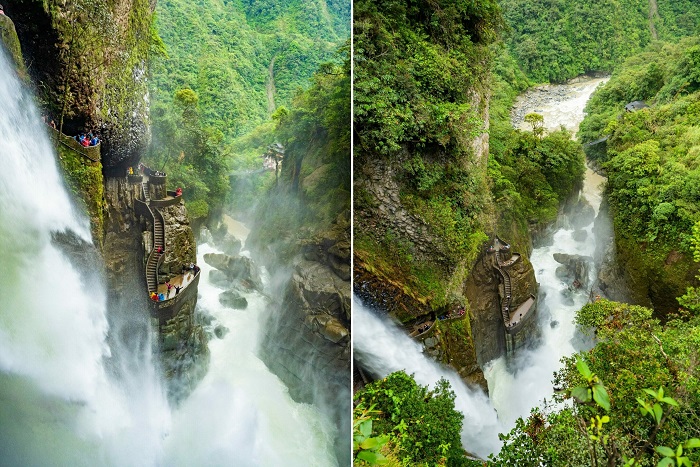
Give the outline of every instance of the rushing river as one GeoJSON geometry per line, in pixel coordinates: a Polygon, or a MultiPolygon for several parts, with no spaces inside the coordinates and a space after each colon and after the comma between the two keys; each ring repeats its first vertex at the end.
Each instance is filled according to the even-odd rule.
{"type": "MultiPolygon", "coordinates": [[[[0,465],[113,466],[333,466],[337,464],[333,447],[336,428],[314,406],[293,401],[284,385],[256,355],[263,321],[272,308],[260,293],[246,294],[250,306],[244,311],[224,309],[218,302],[219,289],[208,282],[208,268],[201,256],[213,249],[205,244],[198,251],[198,262],[202,265],[199,310],[211,315],[230,331],[223,339],[212,338],[210,370],[203,381],[177,410],[168,405],[148,344],[126,349],[116,338],[111,340],[106,293],[99,266],[67,254],[55,238],[57,232],[73,238],[87,254],[93,252],[88,219],[74,208],[57,167],[55,154],[33,100],[21,87],[4,52],[0,46],[0,260],[3,274],[0,283],[0,465]]],[[[149,313],[146,308],[132,313],[149,313]]],[[[148,339],[148,329],[141,332],[148,339]]]]}
{"type": "MultiPolygon", "coordinates": [[[[560,359],[575,352],[587,344],[577,333],[573,320],[575,312],[588,301],[588,290],[569,290],[570,285],[556,277],[555,272],[559,264],[552,258],[555,253],[563,253],[593,256],[596,243],[592,220],[580,229],[586,232],[585,239],[575,241],[572,228],[560,228],[554,233],[552,243],[533,250],[531,259],[540,288],[538,314],[542,331],[542,338],[537,348],[518,352],[508,361],[503,357],[490,362],[484,370],[489,386],[490,400],[480,391],[467,388],[454,372],[436,363],[421,353],[421,347],[403,332],[365,308],[356,299],[353,310],[355,358],[375,374],[382,375],[402,369],[415,374],[416,380],[422,385],[432,385],[442,377],[450,381],[456,393],[456,408],[465,414],[462,438],[465,447],[482,456],[498,451],[500,445],[497,434],[512,429],[517,418],[528,416],[531,409],[553,394],[551,381],[554,372],[560,368],[560,359]]],[[[555,129],[563,125],[575,134],[584,115],[583,109],[590,95],[604,79],[598,78],[592,79],[582,78],[571,84],[545,86],[520,97],[513,113],[515,126],[521,125],[523,115],[536,111],[544,116],[546,129],[555,129]]],[[[581,196],[598,214],[603,178],[588,168],[581,196]]],[[[578,216],[578,211],[569,213],[571,219],[560,219],[557,225],[570,225],[569,220],[578,216]]],[[[590,283],[594,279],[596,272],[594,267],[589,270],[590,283]]]]}

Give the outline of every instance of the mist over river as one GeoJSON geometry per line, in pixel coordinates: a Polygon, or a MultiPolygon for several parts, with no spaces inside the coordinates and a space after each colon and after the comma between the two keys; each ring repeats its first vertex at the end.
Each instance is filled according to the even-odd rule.
{"type": "Polygon", "coordinates": [[[135,316],[128,340],[111,338],[107,295],[99,258],[91,239],[89,219],[74,206],[57,165],[57,156],[31,95],[22,87],[2,49],[0,54],[0,251],[3,276],[0,285],[0,465],[75,466],[177,466],[215,465],[226,466],[337,466],[334,448],[335,427],[314,405],[294,402],[287,388],[256,355],[266,316],[274,310],[263,293],[253,292],[245,294],[250,306],[245,310],[224,309],[217,299],[221,290],[210,283],[203,253],[216,251],[208,245],[199,246],[198,263],[202,265],[198,311],[209,315],[230,331],[221,340],[212,336],[210,371],[192,394],[177,408],[169,405],[153,355],[145,295],[143,309],[125,310],[135,316]],[[67,238],[73,247],[70,251],[63,245],[67,238]]]}

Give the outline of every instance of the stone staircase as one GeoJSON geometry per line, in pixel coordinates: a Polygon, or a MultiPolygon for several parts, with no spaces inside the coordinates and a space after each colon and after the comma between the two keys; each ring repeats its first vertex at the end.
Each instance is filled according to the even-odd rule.
{"type": "Polygon", "coordinates": [[[146,277],[149,295],[154,292],[157,292],[158,280],[158,270],[160,259],[163,253],[158,253],[159,247],[165,249],[164,234],[164,228],[162,216],[156,208],[150,206],[150,196],[148,182],[144,180],[142,183],[144,198],[152,215],[153,221],[153,248],[148,258],[146,266],[146,277]]]}
{"type": "Polygon", "coordinates": [[[150,195],[150,189],[148,184],[148,180],[144,177],[144,181],[143,179],[142,184],[144,199],[147,204],[151,202],[150,195]]]}

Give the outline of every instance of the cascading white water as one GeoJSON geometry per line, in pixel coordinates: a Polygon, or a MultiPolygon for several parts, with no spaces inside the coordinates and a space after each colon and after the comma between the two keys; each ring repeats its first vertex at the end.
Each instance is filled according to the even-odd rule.
{"type": "Polygon", "coordinates": [[[198,465],[275,466],[316,466],[323,467],[337,465],[333,448],[334,426],[312,405],[293,402],[286,387],[265,365],[257,355],[261,328],[272,308],[265,298],[256,292],[244,294],[248,301],[248,307],[244,310],[227,309],[219,303],[218,296],[224,290],[208,282],[209,272],[212,268],[202,260],[205,253],[220,253],[206,243],[198,247],[199,263],[202,267],[198,307],[216,319],[215,323],[226,326],[230,331],[224,338],[210,341],[211,361],[209,372],[194,392],[173,415],[173,430],[166,440],[166,464],[187,466],[198,465]]]}
{"type": "MultiPolygon", "coordinates": [[[[554,233],[552,244],[534,249],[530,259],[540,286],[538,312],[542,338],[538,348],[517,352],[513,361],[507,362],[505,356],[490,362],[484,370],[489,386],[490,396],[499,413],[499,417],[510,430],[518,417],[528,417],[531,408],[540,405],[544,399],[550,399],[554,390],[552,382],[554,372],[561,368],[560,358],[574,354],[584,345],[573,321],[576,312],[590,299],[588,290],[569,291],[570,284],[556,277],[555,271],[560,264],[553,259],[555,252],[593,257],[596,245],[592,222],[582,228],[587,232],[584,240],[575,240],[572,228],[561,228],[554,233]]],[[[588,99],[597,86],[607,79],[596,78],[571,85],[553,85],[548,88],[565,88],[564,97],[549,99],[544,102],[535,99],[526,110],[519,111],[523,114],[533,111],[544,115],[546,128],[554,129],[562,125],[575,132],[583,116],[583,109],[588,99]]],[[[581,195],[593,208],[597,217],[601,203],[604,178],[587,168],[581,195]]],[[[593,283],[597,273],[594,264],[589,271],[589,282],[593,283]]],[[[581,213],[572,212],[569,217],[573,218],[581,213]]]]}
{"type": "MultiPolygon", "coordinates": [[[[572,236],[574,229],[562,228],[554,232],[552,245],[535,248],[530,258],[540,285],[538,314],[542,333],[542,341],[536,349],[517,352],[513,361],[507,363],[505,356],[495,360],[485,367],[485,375],[489,383],[489,391],[500,418],[508,427],[512,427],[518,417],[528,417],[531,408],[541,404],[542,399],[551,398],[554,391],[552,381],[554,372],[561,367],[560,359],[581,350],[582,343],[573,320],[576,312],[589,300],[588,290],[569,291],[571,285],[556,277],[555,271],[559,265],[552,256],[557,253],[593,256],[595,248],[595,235],[592,222],[583,228],[587,233],[585,241],[576,241],[572,236]]],[[[583,196],[593,206],[597,215],[600,203],[600,176],[588,169],[583,196]]],[[[589,271],[589,283],[594,281],[596,272],[593,266],[589,271]]]]}
{"type": "Polygon", "coordinates": [[[433,387],[441,378],[447,379],[456,395],[455,408],[464,414],[462,434],[462,442],[465,449],[483,457],[499,450],[500,446],[498,434],[503,428],[497,418],[496,412],[485,394],[479,390],[469,388],[454,371],[443,367],[422,353],[422,347],[404,332],[387,320],[382,320],[363,305],[358,297],[353,297],[353,334],[354,358],[375,375],[382,377],[396,371],[403,370],[413,375],[417,383],[433,387]]]}
{"type": "Polygon", "coordinates": [[[0,50],[0,253],[3,274],[0,287],[0,465],[141,465],[336,466],[333,445],[335,427],[311,405],[294,403],[281,381],[256,356],[260,326],[270,308],[260,293],[246,294],[250,304],[244,312],[224,309],[218,302],[219,289],[208,282],[208,268],[201,255],[214,250],[205,245],[199,251],[202,274],[199,305],[232,331],[224,339],[211,340],[211,368],[202,383],[178,409],[169,408],[150,354],[150,344],[138,349],[125,349],[119,339],[109,339],[105,286],[99,283],[100,272],[75,265],[52,240],[53,232],[70,232],[90,243],[89,220],[74,209],[60,177],[52,145],[30,96],[23,91],[4,53],[0,50]]]}
{"type": "MultiPolygon", "coordinates": [[[[527,417],[531,409],[553,394],[552,380],[554,372],[560,368],[560,358],[573,354],[582,343],[578,338],[573,320],[575,312],[588,301],[588,291],[567,292],[569,285],[556,277],[555,270],[560,264],[553,260],[554,252],[592,256],[596,247],[592,222],[583,228],[586,232],[586,239],[578,242],[572,237],[573,229],[563,228],[555,232],[553,245],[534,249],[531,259],[540,288],[539,315],[541,320],[542,340],[538,349],[519,351],[510,363],[504,356],[489,363],[484,370],[489,385],[490,401],[483,395],[466,388],[454,372],[438,365],[431,359],[422,354],[422,348],[402,331],[371,313],[355,298],[353,310],[353,332],[355,356],[365,368],[380,376],[402,369],[415,374],[416,381],[423,385],[432,383],[445,376],[456,390],[456,408],[466,414],[462,439],[466,449],[485,456],[500,449],[497,433],[510,430],[518,417],[527,417]],[[498,411],[497,420],[493,407],[498,411]]],[[[528,109],[518,112],[522,115],[533,111],[544,115],[547,129],[557,129],[561,124],[574,133],[583,117],[583,109],[590,95],[604,79],[583,79],[565,89],[556,89],[556,97],[546,96],[542,99],[533,98],[528,109]]],[[[587,169],[582,194],[598,215],[603,178],[587,169]]],[[[596,273],[592,267],[588,276],[592,283],[596,273]]]]}
{"type": "Polygon", "coordinates": [[[151,364],[138,375],[126,373],[121,381],[114,381],[104,363],[113,351],[107,343],[106,293],[99,280],[99,271],[80,269],[52,240],[52,233],[67,232],[90,244],[89,220],[75,210],[61,180],[51,142],[30,95],[23,90],[4,51],[0,50],[0,243],[0,258],[3,274],[0,286],[0,456],[7,465],[92,465],[96,462],[117,465],[158,463],[160,455],[157,448],[163,427],[168,423],[167,406],[151,364]]]}

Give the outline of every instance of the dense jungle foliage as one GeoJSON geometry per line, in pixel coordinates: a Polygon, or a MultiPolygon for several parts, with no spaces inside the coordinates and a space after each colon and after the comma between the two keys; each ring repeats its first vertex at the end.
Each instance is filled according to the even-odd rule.
{"type": "Polygon", "coordinates": [[[611,71],[626,58],[640,52],[654,40],[672,40],[700,32],[700,4],[692,0],[657,1],[653,0],[598,0],[585,2],[557,0],[499,0],[510,31],[506,39],[511,52],[524,72],[535,82],[562,81],[593,71],[611,71]]]}
{"type": "MultiPolygon", "coordinates": [[[[658,266],[647,280],[656,281],[677,265],[700,281],[697,269],[700,256],[700,133],[697,129],[700,91],[700,38],[680,38],[699,32],[700,4],[686,0],[659,3],[624,0],[585,2],[505,0],[500,2],[510,29],[505,50],[492,49],[494,78],[490,108],[489,187],[480,187],[498,206],[498,229],[514,223],[522,230],[552,221],[561,203],[581,179],[584,170],[581,148],[566,132],[540,133],[536,116],[531,117],[533,132],[514,131],[509,116],[514,98],[534,81],[564,80],[589,71],[616,71],[609,83],[592,97],[579,135],[586,143],[608,136],[606,153],[599,144],[587,149],[589,156],[601,162],[609,177],[608,196],[615,219],[616,240],[658,266]],[[634,100],[645,100],[650,108],[626,114],[624,106],[634,100]]],[[[504,449],[483,465],[554,466],[625,465],[698,465],[700,458],[700,376],[697,363],[700,344],[700,291],[685,273],[676,273],[674,285],[681,291],[672,312],[659,316],[658,310],[602,300],[591,303],[577,313],[577,324],[596,340],[594,349],[566,359],[554,382],[561,389],[554,402],[533,410],[532,415],[502,437],[504,449]],[[559,403],[582,393],[590,395],[563,409],[559,403]]],[[[436,109],[446,94],[443,80],[434,89],[414,76],[413,63],[393,49],[395,43],[412,52],[423,50],[405,37],[431,37],[422,27],[410,23],[410,6],[392,3],[394,10],[358,3],[355,10],[361,20],[355,24],[357,59],[355,171],[371,160],[391,160],[403,175],[402,202],[437,191],[444,202],[453,191],[446,166],[447,155],[457,154],[450,118],[427,121],[425,108],[436,109]],[[381,63],[385,56],[396,57],[389,67],[381,63]],[[411,24],[412,33],[401,30],[411,24]]],[[[442,447],[402,449],[402,438],[416,418],[402,409],[404,399],[421,387],[400,371],[369,387],[374,398],[361,391],[355,414],[355,457],[373,465],[383,455],[390,465],[420,461],[438,465],[473,461],[445,455],[453,444],[441,439],[442,447]],[[390,395],[390,402],[375,394],[390,395]]],[[[417,276],[421,286],[432,283],[420,277],[426,265],[414,260],[414,246],[390,231],[381,239],[356,230],[355,252],[363,261],[372,254],[404,267],[403,274],[417,276]]],[[[368,194],[356,189],[355,210],[370,210],[374,202],[368,194]]],[[[470,206],[478,220],[488,209],[488,200],[470,206]]],[[[485,227],[478,222],[460,225],[460,231],[476,232],[485,227]]],[[[473,139],[475,120],[466,118],[462,128],[473,139]]],[[[425,203],[418,212],[427,220],[432,206],[425,203]]],[[[411,442],[435,441],[429,432],[411,442]]],[[[425,288],[426,295],[439,296],[440,289],[425,288]]],[[[625,267],[637,267],[632,260],[625,267]]]]}
{"type": "Polygon", "coordinates": [[[581,125],[582,141],[594,142],[607,136],[607,141],[588,146],[587,151],[590,157],[602,162],[608,176],[607,194],[614,220],[616,240],[628,252],[634,253],[641,272],[672,284],[674,295],[679,295],[686,285],[693,269],[689,251],[693,226],[700,218],[700,79],[700,37],[691,37],[674,44],[656,43],[643,53],[629,59],[613,76],[609,82],[592,97],[587,106],[588,115],[581,125]],[[645,101],[649,107],[633,112],[625,112],[625,105],[636,100],[645,101]],[[667,278],[662,275],[674,273],[667,278]]]}
{"type": "MultiPolygon", "coordinates": [[[[356,224],[355,254],[365,259],[376,272],[404,285],[410,294],[436,308],[446,304],[446,270],[459,261],[469,262],[485,239],[481,222],[488,196],[483,167],[474,155],[473,138],[484,131],[483,113],[485,102],[479,97],[486,93],[486,78],[491,60],[488,44],[492,43],[503,24],[496,1],[472,2],[461,0],[440,0],[428,6],[419,2],[407,1],[374,2],[363,0],[354,3],[354,144],[355,174],[362,173],[364,165],[380,160],[393,167],[402,186],[401,202],[414,215],[424,220],[441,251],[439,257],[418,259],[412,242],[396,232],[373,231],[370,226],[356,224]]],[[[355,212],[371,212],[374,201],[369,193],[359,188],[355,198],[355,212]]]]}
{"type": "Polygon", "coordinates": [[[349,38],[350,2],[337,0],[310,0],[262,1],[164,0],[157,3],[156,27],[168,54],[153,62],[151,69],[152,79],[151,89],[154,106],[171,105],[178,90],[189,87],[199,95],[202,119],[205,125],[223,133],[225,143],[248,132],[267,120],[278,105],[289,106],[298,88],[308,88],[308,81],[320,65],[333,57],[337,48],[349,38]],[[268,85],[275,98],[272,107],[268,97],[268,85]],[[269,81],[269,69],[273,61],[273,80],[269,81]]]}
{"type": "MultiPolygon", "coordinates": [[[[331,228],[332,223],[337,228],[349,231],[351,171],[350,156],[350,48],[347,44],[337,53],[343,65],[327,64],[314,75],[311,88],[296,96],[289,111],[283,112],[276,116],[275,138],[285,147],[284,159],[278,182],[260,198],[253,221],[258,234],[254,240],[257,246],[262,249],[278,243],[297,246],[299,241],[331,228]]],[[[294,255],[295,248],[284,248],[285,255],[294,255]]]]}
{"type": "Polygon", "coordinates": [[[525,236],[528,228],[539,227],[555,220],[560,206],[582,181],[584,170],[584,155],[578,142],[573,141],[569,132],[563,129],[546,134],[543,130],[538,114],[527,116],[532,122],[532,131],[521,131],[513,128],[510,113],[515,97],[527,88],[530,83],[504,49],[495,62],[493,95],[490,105],[490,130],[488,171],[493,199],[497,206],[499,232],[511,232],[513,224],[525,236]]]}
{"type": "Polygon", "coordinates": [[[415,383],[414,378],[400,370],[367,386],[355,395],[354,419],[355,419],[354,450],[355,466],[376,465],[382,458],[394,465],[430,466],[437,465],[463,465],[464,455],[460,438],[463,415],[454,409],[454,400],[455,396],[446,380],[440,380],[433,389],[415,383]]]}
{"type": "Polygon", "coordinates": [[[146,162],[157,169],[168,172],[171,186],[181,186],[186,197],[190,216],[202,220],[225,207],[244,215],[251,211],[262,194],[275,183],[275,174],[263,169],[263,154],[268,146],[287,136],[279,134],[280,118],[299,109],[288,109],[304,100],[293,97],[310,86],[313,73],[320,68],[331,69],[342,61],[337,51],[349,35],[350,2],[333,0],[289,1],[198,1],[167,0],[158,3],[154,47],[157,57],[151,66],[152,120],[153,141],[146,162]]]}
{"type": "Polygon", "coordinates": [[[572,395],[571,389],[585,382],[576,365],[576,359],[580,357],[608,390],[609,408],[594,403],[578,404],[562,409],[551,407],[536,408],[527,420],[520,419],[511,433],[501,436],[506,445],[495,459],[494,465],[539,466],[638,465],[682,465],[675,460],[679,445],[688,465],[697,465],[700,458],[699,444],[687,440],[700,437],[700,374],[697,363],[700,340],[700,316],[682,312],[664,324],[652,317],[652,310],[642,307],[601,300],[585,305],[577,314],[576,323],[596,333],[597,345],[590,351],[568,358],[565,366],[555,377],[555,384],[562,389],[568,389],[555,397],[555,403],[572,395]],[[636,459],[634,464],[623,463],[625,459],[636,459]],[[664,457],[673,457],[673,462],[663,461],[664,457]],[[659,388],[663,388],[663,394],[658,398],[659,388]],[[668,401],[670,396],[677,404],[668,401]]]}

